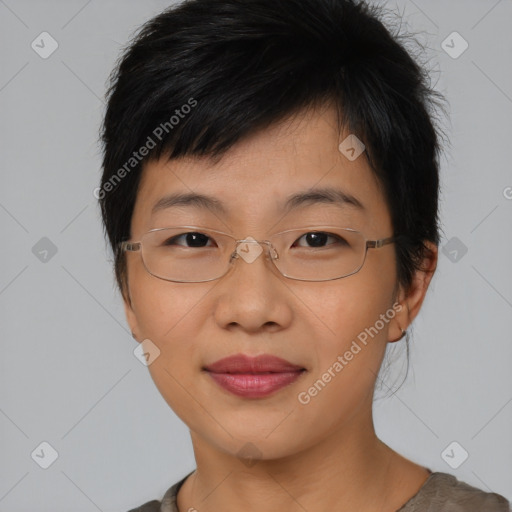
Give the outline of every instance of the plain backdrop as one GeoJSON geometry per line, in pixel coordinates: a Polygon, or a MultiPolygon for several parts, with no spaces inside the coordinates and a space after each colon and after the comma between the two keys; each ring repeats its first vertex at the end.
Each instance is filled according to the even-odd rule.
{"type": "MultiPolygon", "coordinates": [[[[122,511],[163,496],[166,489],[195,467],[188,429],[173,413],[155,388],[148,371],[132,353],[137,345],[130,335],[111,271],[111,254],[104,241],[94,190],[99,184],[101,155],[97,140],[103,111],[106,81],[121,48],[142,23],[172,3],[161,0],[0,0],[0,227],[1,231],[0,310],[1,357],[0,362],[0,511],[122,511]],[[46,58],[41,57],[56,44],[58,48],[46,58]]],[[[418,0],[386,3],[390,9],[403,14],[403,28],[420,33],[435,87],[448,97],[451,121],[444,126],[452,142],[442,160],[441,211],[443,234],[437,273],[413,331],[410,369],[405,383],[393,394],[405,375],[405,352],[398,350],[386,382],[375,401],[375,424],[380,439],[407,457],[436,471],[446,471],[473,485],[512,498],[512,264],[512,174],[510,161],[512,104],[512,2],[508,0],[418,0]]]]}

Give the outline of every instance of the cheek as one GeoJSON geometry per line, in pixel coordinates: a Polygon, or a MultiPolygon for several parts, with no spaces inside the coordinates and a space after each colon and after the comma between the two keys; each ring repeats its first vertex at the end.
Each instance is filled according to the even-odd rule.
{"type": "Polygon", "coordinates": [[[148,274],[140,262],[134,262],[129,268],[129,285],[133,308],[141,336],[167,344],[167,339],[179,330],[180,319],[185,317],[201,299],[201,293],[197,287],[192,290],[191,285],[183,283],[175,283],[162,280],[148,274]]]}
{"type": "Polygon", "coordinates": [[[146,273],[134,272],[130,287],[133,307],[141,339],[149,339],[160,349],[160,357],[149,368],[151,373],[168,369],[172,374],[181,375],[190,366],[192,361],[197,360],[198,344],[200,328],[203,321],[199,316],[201,308],[200,304],[208,290],[203,286],[196,284],[175,283],[163,281],[153,277],[146,273]]]}
{"type": "Polygon", "coordinates": [[[203,320],[199,318],[200,303],[207,291],[200,286],[190,289],[191,285],[166,282],[149,277],[143,277],[131,287],[133,305],[142,339],[149,339],[158,347],[160,354],[148,367],[151,377],[162,396],[168,404],[185,423],[189,423],[197,412],[197,403],[191,399],[188,391],[194,386],[191,377],[200,371],[201,352],[200,341],[200,327],[203,320]]]}
{"type": "Polygon", "coordinates": [[[349,385],[353,394],[364,394],[370,389],[381,364],[387,344],[387,334],[390,322],[395,316],[393,305],[393,291],[395,274],[393,270],[394,260],[387,255],[381,254],[385,263],[369,257],[365,265],[358,273],[346,278],[326,283],[320,288],[316,287],[304,288],[299,295],[305,304],[314,305],[311,309],[315,314],[310,316],[318,326],[316,330],[316,339],[311,345],[311,350],[315,352],[316,366],[312,380],[320,379],[325,374],[325,379],[337,383],[328,385],[334,393],[325,395],[326,400],[330,394],[333,400],[338,400],[336,391],[349,385]],[[324,373],[329,372],[344,376],[332,379],[324,373]]]}
{"type": "Polygon", "coordinates": [[[310,351],[315,353],[314,368],[310,376],[301,388],[297,397],[299,411],[295,418],[298,431],[304,430],[320,438],[333,431],[356,416],[364,416],[372,407],[373,391],[385,351],[387,338],[387,324],[375,334],[372,329],[382,314],[387,311],[387,296],[371,287],[365,287],[354,279],[351,285],[346,284],[326,291],[317,298],[317,310],[328,327],[321,327],[310,346],[310,351]]]}
{"type": "Polygon", "coordinates": [[[316,323],[325,335],[324,340],[332,340],[337,348],[341,348],[353,339],[366,328],[374,325],[381,315],[386,313],[393,304],[393,290],[395,282],[394,261],[385,261],[383,265],[376,261],[371,261],[369,257],[367,262],[359,272],[345,278],[324,283],[322,286],[302,287],[297,294],[305,304],[309,305],[314,315],[309,315],[313,319],[317,319],[316,323]]]}
{"type": "Polygon", "coordinates": [[[344,375],[344,379],[338,379],[338,384],[342,385],[341,380],[350,381],[352,385],[357,386],[358,381],[364,387],[372,381],[370,373],[364,368],[377,373],[386,347],[388,323],[381,320],[381,315],[386,313],[389,308],[387,295],[379,294],[375,290],[358,287],[354,289],[348,286],[342,290],[333,290],[329,293],[324,294],[317,304],[319,313],[325,326],[322,330],[318,342],[313,344],[318,364],[316,378],[329,371],[344,375]],[[334,365],[339,362],[343,368],[334,365]]]}
{"type": "Polygon", "coordinates": [[[312,291],[306,300],[311,304],[316,304],[315,311],[322,321],[310,346],[310,351],[315,353],[314,370],[300,391],[302,395],[297,397],[301,408],[300,420],[303,429],[307,424],[311,432],[325,432],[339,427],[340,423],[349,420],[352,415],[362,413],[371,407],[372,393],[386,347],[388,324],[379,319],[389,310],[390,293],[368,281],[362,276],[354,275],[352,279],[340,280],[338,285],[332,284],[316,296],[312,291]],[[379,329],[375,330],[376,321],[379,329]]]}

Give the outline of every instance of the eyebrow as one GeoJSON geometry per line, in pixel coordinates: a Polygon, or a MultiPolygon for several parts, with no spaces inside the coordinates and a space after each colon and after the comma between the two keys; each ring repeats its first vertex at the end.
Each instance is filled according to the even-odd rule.
{"type": "MultiPolygon", "coordinates": [[[[318,203],[329,204],[334,204],[338,206],[348,206],[361,211],[365,210],[364,205],[354,196],[340,189],[328,187],[322,188],[314,188],[307,191],[294,194],[288,197],[282,208],[283,213],[287,213],[302,206],[306,206],[318,203]]],[[[181,206],[193,207],[210,210],[217,213],[226,214],[226,210],[221,201],[214,197],[203,194],[193,193],[176,193],[160,198],[154,205],[151,212],[152,215],[159,211],[170,208],[181,206]]]]}
{"type": "Polygon", "coordinates": [[[318,203],[334,204],[340,206],[349,206],[358,210],[365,210],[364,205],[354,196],[340,189],[328,187],[322,188],[314,188],[307,191],[298,193],[291,196],[287,199],[283,207],[283,211],[287,213],[297,207],[318,203]]]}

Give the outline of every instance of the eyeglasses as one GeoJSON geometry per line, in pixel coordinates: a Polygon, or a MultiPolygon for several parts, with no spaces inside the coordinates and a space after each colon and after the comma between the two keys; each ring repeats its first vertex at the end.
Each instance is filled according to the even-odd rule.
{"type": "Polygon", "coordinates": [[[356,273],[363,267],[368,248],[379,248],[395,241],[397,237],[389,237],[376,240],[367,240],[361,232],[352,229],[332,226],[320,226],[291,229],[274,234],[267,240],[258,241],[251,237],[244,239],[237,239],[231,235],[217,230],[195,226],[179,226],[153,229],[144,234],[139,242],[124,241],[119,244],[120,251],[141,251],[142,259],[145,268],[151,275],[164,280],[176,282],[204,282],[219,279],[229,271],[235,260],[242,258],[246,263],[253,263],[265,249],[266,255],[284,277],[304,281],[325,281],[339,279],[356,273]]]}

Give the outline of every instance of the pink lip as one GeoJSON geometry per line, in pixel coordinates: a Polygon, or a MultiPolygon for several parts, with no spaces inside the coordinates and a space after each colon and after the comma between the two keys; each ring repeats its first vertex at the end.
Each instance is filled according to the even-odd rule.
{"type": "Polygon", "coordinates": [[[255,357],[251,357],[241,354],[221,359],[204,368],[218,385],[238,396],[249,398],[258,398],[267,396],[290,384],[302,375],[305,369],[280,358],[270,355],[263,355],[255,357]]]}

